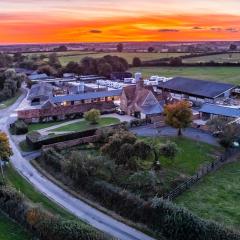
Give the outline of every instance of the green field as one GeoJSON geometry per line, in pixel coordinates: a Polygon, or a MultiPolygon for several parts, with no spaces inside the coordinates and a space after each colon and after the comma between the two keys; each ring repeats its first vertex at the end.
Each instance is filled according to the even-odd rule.
{"type": "Polygon", "coordinates": [[[216,172],[212,173],[204,178],[199,184],[197,184],[188,191],[176,199],[176,203],[187,208],[193,212],[206,219],[211,219],[223,224],[234,228],[240,231],[240,206],[239,202],[240,198],[240,162],[238,162],[229,164],[223,167],[216,172]]]}
{"type": "Polygon", "coordinates": [[[30,240],[31,238],[29,234],[19,225],[15,222],[10,219],[2,213],[0,211],[0,239],[3,240],[30,240]]]}
{"type": "Polygon", "coordinates": [[[176,57],[188,54],[186,53],[142,53],[137,53],[121,52],[123,53],[115,52],[105,52],[103,53],[86,53],[84,54],[82,53],[78,55],[72,56],[68,56],[65,54],[66,56],[63,56],[59,57],[59,59],[62,65],[66,65],[68,62],[73,61],[78,62],[85,57],[101,58],[102,57],[106,55],[112,55],[122,57],[124,58],[131,64],[134,57],[138,57],[143,61],[153,60],[163,58],[176,57]]]}
{"type": "Polygon", "coordinates": [[[74,131],[82,131],[91,129],[96,128],[98,128],[114,124],[120,123],[120,120],[116,118],[106,117],[104,117],[99,119],[98,124],[92,125],[88,122],[86,120],[82,120],[82,121],[66,125],[52,130],[50,131],[57,132],[74,131]]]}
{"type": "Polygon", "coordinates": [[[214,61],[215,62],[222,63],[226,62],[231,63],[236,63],[240,62],[240,53],[226,53],[224,54],[220,54],[205,56],[201,56],[197,57],[189,58],[183,60],[184,63],[198,63],[202,62],[202,63],[214,61]]]}
{"type": "Polygon", "coordinates": [[[139,67],[137,68],[132,68],[129,70],[133,73],[138,72],[142,72],[143,76],[144,77],[148,77],[154,75],[164,76],[169,77],[173,77],[180,76],[185,77],[196,78],[206,80],[210,80],[218,82],[223,82],[235,84],[240,84],[240,67],[139,67]]]}
{"type": "Polygon", "coordinates": [[[0,102],[0,109],[3,109],[8,107],[15,103],[20,96],[21,96],[22,92],[20,91],[18,91],[15,96],[15,97],[9,99],[4,101],[0,102]]]}

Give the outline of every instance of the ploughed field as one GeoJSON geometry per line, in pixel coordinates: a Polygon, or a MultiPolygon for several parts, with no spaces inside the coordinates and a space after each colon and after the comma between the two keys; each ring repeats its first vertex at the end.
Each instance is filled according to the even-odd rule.
{"type": "Polygon", "coordinates": [[[200,66],[202,67],[140,67],[132,68],[129,70],[133,73],[137,72],[141,72],[145,78],[149,77],[153,75],[156,75],[168,77],[174,77],[179,76],[184,77],[195,78],[204,80],[208,80],[218,82],[224,82],[239,85],[240,83],[240,67],[204,67],[200,66]]]}

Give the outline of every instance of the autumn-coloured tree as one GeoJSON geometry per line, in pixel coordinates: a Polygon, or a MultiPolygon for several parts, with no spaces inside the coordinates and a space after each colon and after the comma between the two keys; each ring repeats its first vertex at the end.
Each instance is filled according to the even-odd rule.
{"type": "Polygon", "coordinates": [[[2,162],[7,162],[12,154],[12,152],[6,133],[2,132],[0,132],[0,164],[2,177],[4,178],[3,173],[2,162]]]}
{"type": "Polygon", "coordinates": [[[184,101],[180,101],[178,102],[173,104],[169,104],[165,107],[164,112],[165,116],[165,120],[166,124],[178,129],[178,136],[182,135],[182,129],[186,128],[191,124],[192,120],[192,111],[188,102],[184,101]]]}

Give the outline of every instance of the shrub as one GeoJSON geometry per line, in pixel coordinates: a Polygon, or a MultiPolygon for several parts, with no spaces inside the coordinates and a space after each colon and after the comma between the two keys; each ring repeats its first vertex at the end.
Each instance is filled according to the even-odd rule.
{"type": "Polygon", "coordinates": [[[40,158],[40,161],[42,161],[47,165],[49,165],[54,168],[55,171],[60,171],[62,165],[61,165],[64,160],[63,156],[57,152],[54,148],[50,148],[42,152],[42,154],[40,158]]]}
{"type": "Polygon", "coordinates": [[[11,123],[10,127],[12,130],[14,134],[19,135],[26,134],[28,131],[28,125],[22,120],[19,120],[15,121],[12,125],[11,123]]]}
{"type": "Polygon", "coordinates": [[[91,110],[85,113],[84,116],[85,120],[91,123],[92,124],[97,124],[101,114],[100,115],[100,111],[96,109],[91,109],[91,110]]]}
{"type": "Polygon", "coordinates": [[[176,144],[176,143],[169,141],[168,140],[165,144],[161,144],[159,148],[160,154],[161,155],[170,159],[174,159],[177,154],[179,150],[176,144]]]}

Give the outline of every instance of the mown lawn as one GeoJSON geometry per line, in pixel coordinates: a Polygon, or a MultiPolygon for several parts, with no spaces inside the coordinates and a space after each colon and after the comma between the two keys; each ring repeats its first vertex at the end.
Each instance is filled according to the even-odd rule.
{"type": "Polygon", "coordinates": [[[82,120],[82,121],[66,125],[55,129],[50,131],[58,132],[73,131],[82,131],[91,129],[95,128],[99,128],[101,127],[110,125],[120,123],[120,120],[116,118],[110,117],[104,117],[99,119],[98,124],[93,125],[86,121],[87,120],[82,120]]]}
{"type": "Polygon", "coordinates": [[[28,240],[32,239],[30,235],[19,225],[15,222],[6,216],[0,211],[0,239],[3,240],[28,240]]]}
{"type": "Polygon", "coordinates": [[[145,77],[149,77],[153,75],[157,75],[169,77],[174,77],[178,76],[194,78],[213,81],[219,82],[223,82],[235,84],[240,84],[240,68],[238,67],[141,67],[137,68],[132,68],[129,70],[133,73],[138,72],[142,72],[144,78],[145,77]]]}
{"type": "Polygon", "coordinates": [[[10,165],[6,168],[5,173],[6,177],[9,184],[11,185],[16,189],[20,191],[32,202],[41,204],[43,207],[55,214],[57,214],[67,219],[76,219],[73,215],[50,200],[38,191],[26,180],[20,175],[18,174],[14,168],[10,165]]]}
{"type": "Polygon", "coordinates": [[[28,128],[29,132],[34,131],[40,130],[46,128],[61,124],[65,122],[68,122],[66,121],[57,121],[55,122],[38,123],[33,123],[28,125],[28,128]]]}
{"type": "Polygon", "coordinates": [[[220,223],[231,227],[236,229],[240,231],[240,161],[233,163],[229,164],[223,167],[217,171],[207,176],[198,184],[193,187],[175,200],[176,203],[187,208],[193,212],[206,219],[214,220],[220,223]]]}
{"type": "MultiPolygon", "coordinates": [[[[216,147],[208,144],[196,141],[182,137],[167,138],[160,137],[154,139],[159,143],[164,143],[168,141],[168,140],[172,141],[176,143],[179,149],[179,151],[176,157],[172,160],[162,157],[160,159],[161,165],[165,168],[181,172],[188,175],[192,175],[198,170],[200,166],[210,162],[214,160],[216,156],[215,156],[217,152],[219,154],[220,149],[216,149],[216,147]]],[[[146,137],[143,138],[146,141],[152,141],[152,138],[146,137]]]]}
{"type": "Polygon", "coordinates": [[[21,96],[22,92],[20,91],[18,91],[15,96],[15,97],[9,99],[4,101],[0,102],[0,109],[3,109],[8,107],[15,103],[20,96],[21,96]]]}

